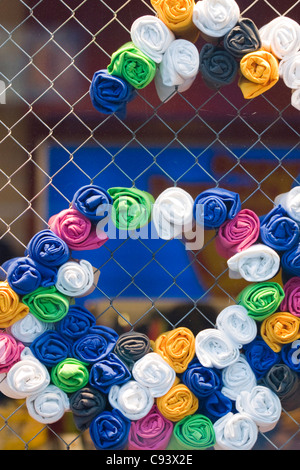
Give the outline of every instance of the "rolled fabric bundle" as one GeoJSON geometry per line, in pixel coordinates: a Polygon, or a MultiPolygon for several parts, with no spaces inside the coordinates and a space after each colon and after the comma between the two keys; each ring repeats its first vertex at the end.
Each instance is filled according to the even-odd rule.
{"type": "Polygon", "coordinates": [[[152,15],[145,15],[138,18],[132,23],[130,32],[132,41],[135,45],[138,48],[146,55],[152,59],[156,63],[160,63],[165,52],[168,47],[175,39],[175,35],[165,24],[160,18],[152,15]]]}
{"type": "Polygon", "coordinates": [[[14,258],[8,262],[1,266],[7,270],[7,281],[11,288],[19,295],[25,295],[33,291],[40,286],[47,287],[55,284],[57,276],[57,269],[55,268],[51,269],[35,261],[28,257],[17,257],[19,258],[14,258]]]}
{"type": "Polygon", "coordinates": [[[100,325],[95,325],[90,328],[87,334],[81,337],[73,343],[72,350],[73,356],[81,361],[85,362],[89,364],[93,364],[105,358],[109,353],[113,351],[115,345],[118,338],[118,335],[112,328],[100,325]]]}
{"type": "Polygon", "coordinates": [[[60,211],[59,213],[50,217],[48,222],[50,229],[66,243],[70,250],[78,251],[99,249],[108,239],[108,237],[106,233],[94,225],[85,215],[81,214],[78,210],[72,208],[60,211]]]}
{"type": "Polygon", "coordinates": [[[276,312],[284,298],[284,293],[283,289],[279,283],[267,281],[248,285],[240,292],[237,298],[237,302],[241,305],[245,307],[248,312],[248,315],[256,321],[261,322],[271,315],[276,312]]]}
{"type": "Polygon", "coordinates": [[[229,277],[232,279],[240,279],[242,278],[249,282],[263,282],[271,279],[277,275],[280,269],[280,258],[277,252],[271,248],[261,243],[257,243],[234,255],[226,261],[229,269],[229,277]]]}
{"type": "Polygon", "coordinates": [[[122,334],[117,339],[113,352],[127,365],[130,370],[132,369],[134,363],[141,358],[146,354],[150,352],[151,348],[150,344],[150,340],[147,335],[133,330],[122,334]]]}
{"type": "Polygon", "coordinates": [[[50,323],[46,323],[39,320],[33,315],[29,312],[24,318],[14,323],[8,330],[11,335],[18,340],[22,342],[25,346],[29,346],[34,340],[44,332],[48,330],[54,330],[54,324],[50,323]]]}
{"type": "Polygon", "coordinates": [[[300,338],[300,318],[297,317],[288,312],[276,312],[267,318],[262,322],[260,332],[261,336],[268,345],[276,352],[281,352],[282,345],[290,343],[300,338]]]}
{"type": "MultiPolygon", "coordinates": [[[[199,68],[200,72],[205,83],[208,87],[214,90],[217,90],[234,82],[238,71],[238,65],[234,57],[221,46],[217,46],[207,43],[201,48],[199,60],[200,61],[199,68]]],[[[204,0],[201,1],[202,4],[204,0]]]]}
{"type": "Polygon", "coordinates": [[[231,342],[231,341],[223,331],[213,328],[208,328],[201,331],[196,335],[195,342],[195,347],[196,355],[201,364],[206,367],[214,367],[217,369],[221,369],[237,361],[240,353],[238,347],[231,342]]]}
{"type": "Polygon", "coordinates": [[[84,387],[88,384],[89,376],[89,371],[86,364],[80,361],[75,358],[70,357],[63,360],[51,368],[51,377],[52,383],[62,390],[66,393],[72,393],[84,387]]]}
{"type": "Polygon", "coordinates": [[[107,396],[103,393],[89,386],[86,386],[69,395],[70,410],[73,414],[74,421],[76,428],[80,431],[85,431],[90,425],[92,421],[96,416],[100,414],[105,410],[107,402],[107,396]]]}
{"type": "Polygon", "coordinates": [[[233,410],[233,403],[230,398],[223,394],[221,390],[218,390],[205,399],[200,406],[201,412],[210,419],[213,423],[220,418],[233,410]]]}
{"type": "Polygon", "coordinates": [[[118,229],[123,230],[135,230],[147,225],[151,217],[152,207],[154,200],[153,196],[150,193],[134,188],[113,187],[115,188],[109,188],[108,191],[113,201],[111,216],[113,222],[118,229]]]}
{"type": "Polygon", "coordinates": [[[112,408],[118,409],[125,417],[132,421],[139,420],[148,414],[154,404],[154,399],[147,388],[143,386],[134,380],[129,380],[128,382],[122,385],[113,385],[110,389],[108,395],[108,400],[112,408]]]}
{"type": "Polygon", "coordinates": [[[208,449],[214,446],[215,442],[215,434],[212,422],[208,417],[198,413],[191,416],[187,416],[175,424],[172,436],[168,446],[166,450],[201,450],[208,449]]]}
{"type": "Polygon", "coordinates": [[[262,94],[273,87],[279,81],[279,66],[277,58],[269,52],[263,50],[259,50],[245,55],[240,61],[240,69],[241,75],[239,79],[238,84],[245,99],[252,99],[262,94]]]}
{"type": "Polygon", "coordinates": [[[233,219],[241,209],[241,202],[239,194],[235,192],[222,188],[217,187],[202,191],[194,200],[193,214],[196,221],[199,225],[203,225],[205,229],[217,229],[228,219],[233,219]]]}
{"type": "Polygon", "coordinates": [[[22,299],[24,303],[30,310],[30,312],[40,320],[46,322],[54,323],[59,321],[67,315],[69,308],[70,302],[70,298],[59,292],[55,286],[51,286],[46,288],[40,287],[31,293],[26,295],[22,299]]]}
{"type": "Polygon", "coordinates": [[[91,184],[80,187],[73,196],[72,201],[72,207],[78,211],[93,223],[96,223],[103,220],[110,214],[111,206],[113,202],[111,197],[107,191],[103,188],[97,185],[91,184]]]}
{"type": "Polygon", "coordinates": [[[155,341],[153,347],[153,351],[157,353],[174,369],[176,373],[180,373],[184,372],[195,355],[195,337],[191,330],[185,327],[179,327],[161,334],[155,341]]]}
{"type": "Polygon", "coordinates": [[[82,297],[87,295],[91,293],[94,289],[96,285],[96,279],[93,267],[89,261],[83,259],[78,261],[69,261],[63,264],[58,270],[57,277],[57,281],[55,285],[58,291],[65,295],[69,297],[82,297]]]}
{"type": "Polygon", "coordinates": [[[128,438],[128,450],[149,450],[154,451],[166,449],[171,437],[173,430],[173,423],[165,418],[159,411],[155,403],[147,415],[139,420],[131,422],[131,425],[128,438]]]}
{"type": "Polygon", "coordinates": [[[292,90],[291,95],[291,104],[295,109],[300,110],[300,87],[297,89],[292,90]]]}
{"type": "Polygon", "coordinates": [[[71,348],[70,344],[67,341],[61,334],[56,331],[48,330],[43,333],[39,336],[31,343],[30,348],[35,357],[43,364],[47,367],[52,367],[60,362],[70,356],[71,348]]]}
{"type": "Polygon", "coordinates": [[[299,50],[300,34],[300,25],[294,20],[285,16],[278,16],[271,21],[260,28],[259,31],[262,42],[262,47],[276,56],[280,60],[286,56],[294,54],[299,50]]]}
{"type": "Polygon", "coordinates": [[[275,364],[279,363],[281,358],[279,354],[274,352],[267,344],[263,339],[258,336],[256,339],[244,347],[244,352],[247,360],[257,379],[258,380],[262,378],[271,368],[275,364]]]}
{"type": "Polygon", "coordinates": [[[201,0],[196,3],[193,13],[193,22],[200,31],[206,40],[210,38],[223,38],[237,23],[240,16],[240,10],[236,0],[201,0]]]}
{"type": "Polygon", "coordinates": [[[44,229],[35,234],[28,243],[24,254],[40,264],[44,265],[49,268],[56,268],[65,263],[70,257],[70,252],[68,247],[64,240],[57,236],[52,230],[48,229],[44,229]]]}
{"type": "Polygon", "coordinates": [[[261,385],[257,385],[250,391],[241,391],[236,400],[235,405],[238,412],[248,415],[257,424],[258,428],[261,432],[267,432],[273,430],[280,418],[282,409],[279,397],[269,388],[261,385]]]}
{"type": "Polygon", "coordinates": [[[257,385],[257,382],[255,374],[243,353],[235,363],[230,365],[222,370],[222,389],[221,387],[222,394],[234,401],[235,401],[238,394],[243,390],[252,390],[253,387],[257,385]]]}
{"type": "Polygon", "coordinates": [[[300,244],[297,244],[289,250],[285,251],[281,257],[282,275],[285,284],[289,278],[294,277],[300,276],[300,244]]]}
{"type": "Polygon", "coordinates": [[[180,3],[169,0],[151,0],[151,4],[157,13],[158,16],[169,29],[174,33],[176,37],[188,40],[195,43],[199,36],[199,32],[193,22],[193,18],[194,0],[184,0],[180,3]]]}
{"type": "Polygon", "coordinates": [[[299,392],[300,388],[300,379],[298,373],[290,368],[287,364],[276,364],[269,370],[265,376],[261,379],[260,384],[272,390],[279,398],[281,402],[283,408],[287,411],[291,410],[296,409],[300,406],[300,396],[299,392]]]}
{"type": "Polygon", "coordinates": [[[256,323],[248,314],[247,310],[241,305],[232,305],[223,309],[218,315],[216,319],[216,326],[219,330],[223,331],[226,335],[237,348],[241,349],[244,345],[249,343],[254,340],[257,334],[257,327],[256,323]]]}
{"type": "Polygon", "coordinates": [[[255,24],[251,19],[247,18],[240,17],[237,23],[225,36],[223,42],[224,47],[231,55],[240,60],[245,55],[251,52],[253,52],[261,48],[262,42],[260,36],[259,30],[255,24]]]}
{"type": "Polygon", "coordinates": [[[177,422],[181,420],[187,416],[192,415],[196,413],[199,407],[199,401],[197,397],[191,392],[187,386],[177,380],[178,383],[172,386],[170,390],[164,395],[160,397],[156,398],[156,404],[161,414],[166,418],[173,422],[177,422]]]}
{"type": "Polygon", "coordinates": [[[277,195],[274,200],[274,205],[281,205],[285,210],[290,217],[298,223],[300,223],[300,186],[295,186],[287,192],[277,195]]]}
{"type": "Polygon", "coordinates": [[[163,239],[168,240],[182,236],[185,228],[191,231],[193,219],[193,213],[194,199],[184,190],[177,187],[170,187],[163,191],[156,200],[153,207],[152,220],[159,237],[163,239]]]}
{"type": "Polygon", "coordinates": [[[280,305],[280,310],[284,312],[289,312],[297,317],[300,317],[300,278],[296,276],[289,279],[283,287],[284,292],[285,296],[283,300],[280,305]]]}
{"type": "Polygon", "coordinates": [[[193,360],[188,366],[186,370],[181,377],[183,384],[187,386],[192,392],[200,401],[206,398],[210,395],[217,391],[221,387],[220,379],[217,373],[211,368],[205,367],[197,360],[193,360]]]}
{"type": "Polygon", "coordinates": [[[94,418],[89,427],[89,431],[92,442],[97,450],[124,450],[127,444],[131,422],[117,410],[113,409],[112,411],[105,410],[94,418]]]}
{"type": "Polygon", "coordinates": [[[93,364],[90,370],[89,381],[90,385],[94,388],[104,393],[108,393],[111,386],[114,385],[120,385],[127,382],[131,379],[131,374],[129,370],[123,362],[114,354],[114,353],[110,353],[99,361],[93,364]]]}
{"type": "Polygon", "coordinates": [[[69,400],[68,395],[53,384],[49,384],[45,389],[35,394],[30,395],[26,399],[26,405],[28,413],[32,418],[39,422],[43,424],[49,424],[54,423],[58,421],[64,416],[65,412],[69,411],[69,400]]]}
{"type": "Polygon", "coordinates": [[[169,46],[165,52],[159,65],[155,77],[155,85],[158,96],[161,101],[167,102],[174,94],[177,91],[182,93],[188,90],[194,82],[199,71],[199,55],[197,47],[191,42],[184,39],[175,39],[169,46]]]}
{"type": "Polygon", "coordinates": [[[0,391],[5,395],[11,398],[18,399],[23,399],[31,395],[39,392],[45,389],[50,383],[50,376],[47,369],[38,359],[34,357],[29,348],[25,347],[22,351],[20,356],[20,360],[13,365],[8,371],[4,380],[0,384],[0,391]]]}
{"type": "Polygon", "coordinates": [[[115,113],[118,117],[122,119],[126,117],[127,106],[128,102],[132,101],[135,96],[135,91],[132,86],[120,77],[115,76],[108,73],[107,69],[102,69],[97,71],[93,75],[89,91],[91,102],[94,108],[101,113],[108,115],[115,113]]]}
{"type": "Polygon", "coordinates": [[[17,362],[20,360],[20,356],[25,346],[19,341],[9,334],[5,332],[1,332],[0,335],[0,374],[7,373],[10,368],[17,362]]]}
{"type": "Polygon", "coordinates": [[[148,388],[151,394],[155,398],[165,395],[173,385],[176,378],[176,372],[160,355],[154,352],[150,352],[140,359],[136,361],[132,369],[132,375],[134,380],[135,380],[143,386],[148,388]]]}
{"type": "Polygon", "coordinates": [[[258,428],[255,422],[248,415],[239,412],[235,413],[229,412],[228,414],[222,417],[213,424],[216,438],[216,443],[214,447],[215,450],[235,450],[244,451],[250,450],[255,446],[258,436],[258,428]]]}
{"type": "Polygon", "coordinates": [[[21,302],[19,296],[9,285],[7,281],[1,281],[0,284],[0,328],[8,328],[18,321],[24,318],[29,312],[29,308],[25,303],[21,302]]]}
{"type": "Polygon", "coordinates": [[[284,345],[283,346],[281,350],[281,358],[283,363],[287,365],[290,369],[298,373],[299,375],[300,371],[300,356],[299,358],[300,352],[299,347],[300,343],[299,340],[298,340],[291,343],[284,345]]]}
{"type": "MultiPolygon", "coordinates": [[[[300,51],[292,55],[289,55],[285,57],[280,61],[279,66],[279,75],[282,79],[285,85],[289,88],[294,89],[298,89],[300,86],[300,79],[299,75],[300,65],[300,51]]],[[[300,36],[299,39],[300,42],[300,36]]],[[[299,27],[300,29],[300,24],[299,27]]]]}
{"type": "Polygon", "coordinates": [[[227,259],[239,252],[251,246],[258,240],[260,228],[260,222],[258,217],[251,209],[243,209],[231,220],[225,221],[220,227],[215,240],[215,246],[217,251],[220,256],[227,259]]]}
{"type": "Polygon", "coordinates": [[[120,77],[136,89],[142,89],[149,85],[155,76],[156,70],[156,64],[153,60],[143,53],[140,49],[136,47],[131,40],[120,47],[112,54],[110,63],[107,67],[108,73],[114,76],[120,77]]]}
{"type": "Polygon", "coordinates": [[[86,308],[80,305],[71,305],[66,316],[62,320],[58,321],[55,325],[56,330],[70,342],[73,343],[88,333],[91,327],[96,325],[96,319],[94,315],[86,308]]]}
{"type": "Polygon", "coordinates": [[[270,212],[263,217],[260,222],[260,237],[263,243],[277,251],[282,252],[290,249],[299,242],[299,227],[296,221],[291,218],[283,207],[279,204],[273,208],[270,212]]]}

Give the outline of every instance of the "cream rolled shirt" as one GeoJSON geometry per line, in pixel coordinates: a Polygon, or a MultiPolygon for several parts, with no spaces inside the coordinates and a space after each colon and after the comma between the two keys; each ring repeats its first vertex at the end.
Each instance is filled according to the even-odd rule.
{"type": "Polygon", "coordinates": [[[233,344],[232,342],[224,332],[215,328],[208,328],[201,331],[196,335],[195,342],[195,349],[196,355],[200,363],[205,367],[214,367],[218,369],[221,369],[232,364],[238,360],[240,353],[238,347],[233,344]]]}
{"type": "Polygon", "coordinates": [[[58,387],[50,383],[45,389],[41,391],[26,398],[26,404],[29,415],[34,419],[39,422],[45,424],[50,424],[56,422],[63,417],[63,416],[67,410],[68,412],[70,408],[68,395],[58,387]]]}
{"type": "Polygon", "coordinates": [[[133,378],[144,387],[148,388],[153,398],[165,395],[170,389],[174,383],[176,376],[175,370],[157,353],[148,353],[134,364],[132,371],[133,378]]]}
{"type": "Polygon", "coordinates": [[[226,35],[238,22],[240,15],[240,10],[236,0],[200,0],[195,5],[193,12],[193,21],[197,28],[206,36],[214,38],[220,38],[226,35]]]}
{"type": "Polygon", "coordinates": [[[154,403],[154,399],[148,388],[143,386],[134,380],[130,380],[130,381],[120,386],[118,385],[113,385],[110,389],[108,395],[108,400],[111,406],[119,410],[124,416],[133,421],[140,419],[148,414],[154,403]]]}
{"type": "Polygon", "coordinates": [[[241,349],[244,345],[249,343],[254,340],[257,334],[257,324],[253,318],[249,317],[247,309],[241,305],[231,305],[222,310],[218,315],[216,319],[216,325],[219,330],[223,331],[229,340],[233,343],[234,347],[241,349]]]}

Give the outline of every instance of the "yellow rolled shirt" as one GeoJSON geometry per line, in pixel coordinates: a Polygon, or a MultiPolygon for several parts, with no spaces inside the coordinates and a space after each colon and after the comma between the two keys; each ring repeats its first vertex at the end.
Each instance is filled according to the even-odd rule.
{"type": "Polygon", "coordinates": [[[261,50],[260,50],[246,54],[240,61],[240,72],[241,74],[238,83],[245,99],[251,99],[256,97],[273,87],[279,81],[279,63],[276,57],[268,51],[261,50]]]}
{"type": "Polygon", "coordinates": [[[294,315],[288,312],[277,312],[268,317],[262,322],[261,327],[261,335],[264,340],[269,346],[272,350],[276,352],[280,352],[283,345],[288,344],[300,338],[300,319],[294,315]]]}
{"type": "Polygon", "coordinates": [[[188,365],[195,355],[195,337],[191,330],[185,327],[179,327],[160,335],[154,343],[153,348],[155,352],[162,356],[165,361],[174,369],[176,373],[181,373],[185,371],[188,365]]]}

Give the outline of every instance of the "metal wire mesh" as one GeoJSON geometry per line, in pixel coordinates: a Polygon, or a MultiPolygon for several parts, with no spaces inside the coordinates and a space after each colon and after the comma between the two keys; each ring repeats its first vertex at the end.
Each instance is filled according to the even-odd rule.
{"type": "MultiPolygon", "coordinates": [[[[98,183],[102,186],[133,186],[150,191],[155,197],[167,187],[179,185],[194,196],[207,187],[217,186],[235,188],[241,195],[243,207],[251,208],[261,215],[271,208],[275,196],[299,182],[299,113],[290,105],[290,90],[280,83],[267,93],[253,100],[245,101],[237,91],[236,84],[214,91],[208,89],[199,76],[191,90],[177,94],[167,103],[158,101],[153,84],[138,92],[137,98],[128,107],[126,119],[100,115],[90,105],[89,88],[94,71],[107,67],[112,53],[122,44],[128,41],[131,23],[140,16],[154,13],[148,0],[26,0],[1,0],[0,51],[0,178],[1,204],[0,223],[2,260],[22,255],[30,236],[46,226],[49,215],[68,206],[75,190],[83,184],[98,183]]],[[[104,246],[100,254],[93,254],[93,263],[101,273],[99,285],[87,305],[96,315],[100,323],[112,326],[120,332],[133,328],[155,337],[159,331],[181,325],[189,326],[195,332],[214,324],[217,312],[234,300],[244,281],[238,281],[232,287],[224,261],[216,259],[213,243],[214,233],[206,232],[203,249],[186,253],[183,241],[129,239],[112,241],[104,246]],[[180,251],[176,264],[171,259],[180,251]]],[[[88,434],[76,432],[70,415],[54,425],[43,426],[30,419],[23,402],[3,399],[0,403],[0,449],[92,449],[88,434]]],[[[254,20],[259,27],[279,15],[289,16],[299,21],[299,1],[259,0],[238,0],[241,14],[254,20]]],[[[269,449],[299,449],[299,409],[284,413],[275,431],[260,435],[256,448],[269,449]]]]}

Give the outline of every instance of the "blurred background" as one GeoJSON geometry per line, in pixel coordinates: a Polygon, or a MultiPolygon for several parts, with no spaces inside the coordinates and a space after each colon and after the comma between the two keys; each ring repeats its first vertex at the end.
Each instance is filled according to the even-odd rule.
{"type": "MultiPolygon", "coordinates": [[[[195,197],[203,190],[217,185],[238,192],[244,208],[251,208],[261,217],[272,208],[275,196],[300,184],[299,143],[299,112],[290,105],[291,92],[281,81],[266,93],[250,101],[244,99],[236,83],[216,91],[209,90],[199,75],[190,90],[176,94],[167,104],[159,101],[153,83],[139,92],[135,100],[128,104],[126,119],[100,114],[91,106],[89,88],[94,71],[107,67],[112,53],[130,39],[130,26],[140,16],[154,13],[149,0],[0,0],[0,79],[4,84],[5,104],[0,104],[0,221],[1,263],[14,256],[22,256],[29,240],[38,231],[46,227],[50,216],[68,207],[74,193],[82,185],[92,183],[108,188],[114,186],[136,187],[148,191],[156,197],[167,187],[177,185],[195,197]]],[[[229,279],[226,260],[216,258],[214,244],[214,232],[206,231],[203,249],[196,252],[187,251],[182,240],[110,240],[97,252],[78,252],[78,257],[88,259],[100,272],[99,283],[93,294],[82,301],[96,316],[101,324],[106,324],[121,333],[133,328],[147,333],[152,340],[161,332],[177,326],[186,326],[195,332],[212,325],[221,309],[230,304],[246,284],[241,280],[233,282],[229,279]]],[[[0,449],[91,449],[88,432],[79,434],[68,414],[57,424],[45,427],[29,418],[23,402],[1,398],[0,407],[0,449]]],[[[259,28],[281,14],[300,22],[300,1],[260,0],[238,0],[242,16],[251,18],[259,28]]],[[[299,409],[284,414],[275,430],[259,437],[257,449],[299,449],[299,409]]],[[[195,46],[200,50],[204,42],[200,37],[195,46]]]]}

